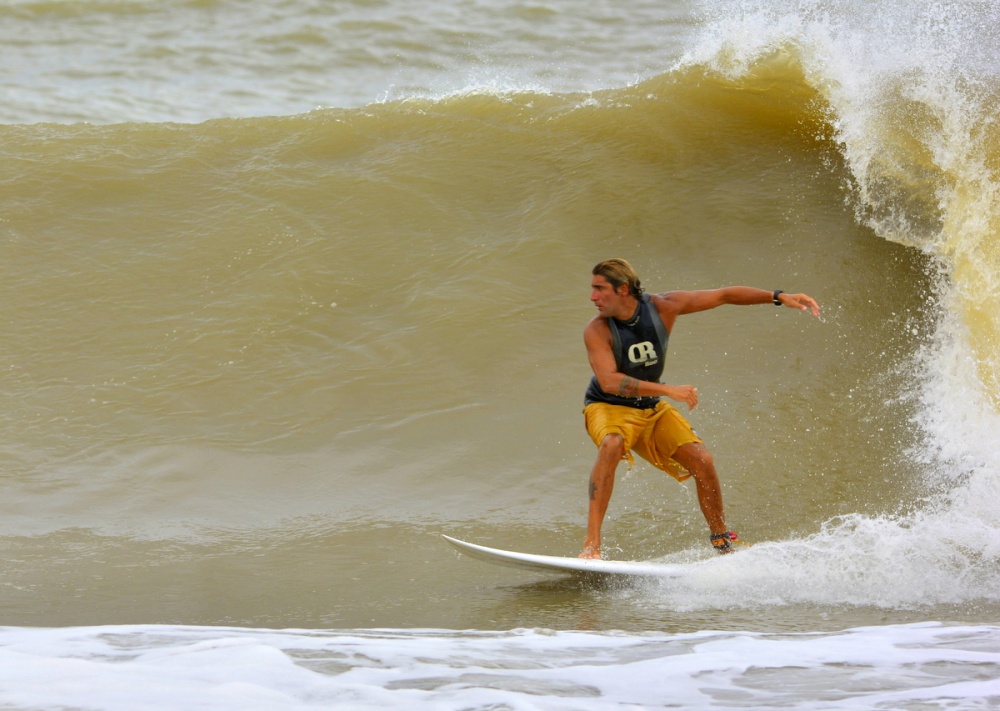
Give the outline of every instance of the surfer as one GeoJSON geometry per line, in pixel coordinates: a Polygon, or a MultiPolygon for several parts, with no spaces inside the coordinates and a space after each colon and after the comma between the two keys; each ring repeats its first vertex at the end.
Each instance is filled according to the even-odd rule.
{"type": "Polygon", "coordinates": [[[634,269],[625,259],[608,259],[593,267],[590,299],[598,310],[583,332],[589,360],[594,373],[586,392],[584,415],[587,429],[599,450],[590,478],[588,527],[580,558],[601,558],[601,527],[611,497],[617,465],[623,458],[633,464],[633,451],[679,481],[694,477],[700,508],[709,526],[711,543],[719,553],[730,553],[737,535],[726,528],[720,484],[711,454],[680,412],[661,397],[688,405],[689,411],[698,404],[698,389],[690,385],[660,384],[668,338],[677,317],[726,305],[775,304],[819,315],[818,303],[807,295],[734,286],[710,290],[676,291],[653,295],[645,293],[634,269]]]}

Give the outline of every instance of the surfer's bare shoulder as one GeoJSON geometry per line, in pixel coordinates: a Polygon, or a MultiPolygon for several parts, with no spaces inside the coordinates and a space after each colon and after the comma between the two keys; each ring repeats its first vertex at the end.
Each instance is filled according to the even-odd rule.
{"type": "Polygon", "coordinates": [[[675,291],[654,294],[650,293],[650,301],[656,308],[668,332],[672,329],[673,324],[676,317],[684,312],[684,306],[687,296],[691,292],[675,291]]]}
{"type": "Polygon", "coordinates": [[[607,322],[607,318],[599,314],[592,317],[587,323],[584,328],[584,339],[587,344],[591,344],[606,343],[610,346],[612,338],[610,329],[607,322]]]}

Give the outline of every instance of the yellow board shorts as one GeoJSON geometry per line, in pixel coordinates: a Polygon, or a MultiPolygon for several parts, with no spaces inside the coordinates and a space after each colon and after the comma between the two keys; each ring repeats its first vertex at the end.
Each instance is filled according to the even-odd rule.
{"type": "Polygon", "coordinates": [[[604,403],[591,403],[584,408],[585,423],[588,432],[598,447],[608,434],[618,434],[622,436],[626,449],[625,457],[631,467],[634,463],[633,450],[657,468],[671,475],[678,481],[684,481],[692,475],[671,457],[678,448],[686,444],[702,441],[677,409],[662,399],[654,408],[641,409],[604,403]]]}

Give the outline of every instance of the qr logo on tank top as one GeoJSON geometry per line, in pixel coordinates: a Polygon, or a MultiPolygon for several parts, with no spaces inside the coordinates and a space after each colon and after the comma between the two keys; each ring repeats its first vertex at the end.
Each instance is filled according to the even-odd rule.
{"type": "Polygon", "coordinates": [[[657,364],[658,360],[653,343],[649,341],[633,344],[628,350],[628,357],[632,364],[649,367],[657,364]]]}

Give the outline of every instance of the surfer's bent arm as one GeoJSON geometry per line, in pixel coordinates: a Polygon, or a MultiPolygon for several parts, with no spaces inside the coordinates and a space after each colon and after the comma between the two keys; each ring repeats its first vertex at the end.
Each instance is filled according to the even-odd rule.
{"type": "Polygon", "coordinates": [[[602,319],[595,319],[585,328],[584,337],[590,363],[601,389],[608,393],[625,397],[667,397],[673,400],[687,404],[689,408],[694,408],[698,402],[697,389],[689,385],[677,386],[637,379],[618,371],[611,345],[610,331],[602,319]]]}
{"type": "Polygon", "coordinates": [[[661,314],[667,317],[699,312],[725,305],[756,305],[773,303],[808,312],[815,316],[819,316],[819,306],[814,299],[803,293],[790,294],[780,290],[773,291],[743,286],[731,286],[712,290],[676,291],[655,295],[663,300],[658,306],[661,314]]]}

